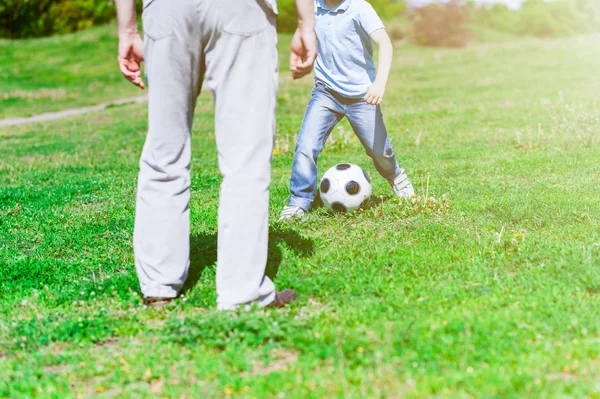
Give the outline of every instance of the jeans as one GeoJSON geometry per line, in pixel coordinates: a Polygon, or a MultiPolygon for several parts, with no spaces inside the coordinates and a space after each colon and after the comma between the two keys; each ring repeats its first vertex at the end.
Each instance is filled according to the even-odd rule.
{"type": "Polygon", "coordinates": [[[381,176],[388,180],[393,179],[404,172],[396,160],[394,149],[389,140],[380,107],[366,103],[364,99],[345,98],[318,82],[312,92],[312,97],[307,107],[296,145],[291,177],[289,206],[298,206],[306,211],[310,209],[316,195],[318,173],[317,162],[319,155],[323,149],[326,141],[334,127],[344,116],[348,118],[350,125],[365,149],[368,156],[372,158],[374,165],[381,176]]]}

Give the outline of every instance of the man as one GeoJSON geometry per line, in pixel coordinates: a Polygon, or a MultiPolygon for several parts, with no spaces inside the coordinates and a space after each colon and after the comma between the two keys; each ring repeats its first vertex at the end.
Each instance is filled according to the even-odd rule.
{"type": "MultiPolygon", "coordinates": [[[[136,269],[146,304],[159,308],[177,296],[187,276],[189,264],[189,222],[191,131],[195,102],[204,80],[215,96],[215,128],[219,167],[223,177],[220,194],[218,233],[217,278],[217,308],[225,310],[236,309],[239,305],[283,306],[297,298],[293,290],[276,292],[273,282],[265,275],[268,241],[268,195],[275,124],[278,60],[275,22],[276,6],[274,0],[144,0],[142,17],[145,39],[144,44],[138,33],[134,0],[116,0],[119,37],[118,59],[121,71],[126,78],[141,88],[145,88],[139,65],[144,60],[149,93],[148,131],[140,162],[134,234],[134,246],[136,269]]],[[[314,0],[296,0],[299,22],[292,44],[290,67],[294,79],[310,74],[316,55],[316,37],[314,31],[314,0]]]]}

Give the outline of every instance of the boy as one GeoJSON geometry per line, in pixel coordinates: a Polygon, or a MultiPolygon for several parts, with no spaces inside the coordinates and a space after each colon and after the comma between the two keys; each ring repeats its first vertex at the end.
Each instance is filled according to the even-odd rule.
{"type": "Polygon", "coordinates": [[[364,0],[316,0],[316,30],[318,42],[318,55],[315,65],[315,84],[298,137],[292,169],[289,203],[281,212],[280,220],[302,217],[309,211],[316,194],[317,176],[317,160],[331,131],[343,117],[347,117],[355,133],[374,163],[377,170],[390,184],[398,198],[410,198],[415,192],[404,170],[396,161],[393,147],[389,141],[380,108],[391,65],[393,48],[384,26],[372,6],[364,0]],[[376,77],[371,40],[379,46],[379,69],[376,77]]]}

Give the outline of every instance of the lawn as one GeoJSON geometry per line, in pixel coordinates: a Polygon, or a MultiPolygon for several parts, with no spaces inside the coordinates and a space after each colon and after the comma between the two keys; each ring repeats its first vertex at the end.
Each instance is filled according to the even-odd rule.
{"type": "Polygon", "coordinates": [[[117,63],[116,27],[99,27],[76,34],[46,38],[14,41],[0,40],[0,118],[12,116],[27,116],[43,112],[57,111],[65,108],[97,104],[102,101],[134,96],[143,94],[140,90],[123,84],[123,77],[119,75],[117,63]]]}
{"type": "MultiPolygon", "coordinates": [[[[562,398],[600,397],[600,110],[596,101],[600,88],[600,39],[589,37],[547,41],[531,40],[473,45],[459,51],[398,46],[383,111],[398,156],[421,193],[438,198],[436,206],[408,205],[394,199],[345,123],[336,129],[321,158],[321,170],[344,160],[362,165],[373,178],[373,196],[362,212],[336,216],[319,206],[305,222],[280,223],[275,220],[286,199],[294,141],[310,91],[310,80],[295,83],[282,73],[271,201],[271,239],[268,270],[279,288],[294,287],[300,300],[288,309],[227,313],[215,312],[216,219],[219,184],[210,95],[204,93],[199,100],[193,133],[192,220],[192,270],[182,298],[162,311],[143,307],[134,270],[131,240],[137,167],[146,127],[146,106],[137,103],[59,121],[0,128],[0,398],[118,397],[203,398],[290,398],[509,397],[562,398]]],[[[28,69],[5,73],[6,65],[0,58],[2,89],[9,81],[9,92],[36,92],[53,82],[69,94],[62,100],[17,99],[3,103],[4,115],[21,115],[136,94],[115,72],[112,28],[99,28],[68,37],[0,44],[17,52],[35,49],[28,69]],[[53,60],[80,58],[68,48],[48,45],[68,40],[75,47],[86,40],[96,53],[89,62],[81,58],[70,77],[52,79],[53,60]]],[[[283,60],[288,44],[281,44],[283,60]]]]}
{"type": "MultiPolygon", "coordinates": [[[[127,98],[143,96],[147,93],[131,85],[123,84],[125,80],[119,71],[117,61],[117,28],[111,25],[92,28],[83,32],[40,39],[16,40],[0,40],[0,118],[17,117],[25,117],[41,113],[86,106],[127,98]]],[[[281,35],[282,48],[289,49],[290,35],[281,35]]],[[[287,59],[287,53],[282,51],[281,55],[282,67],[287,59]]]]}

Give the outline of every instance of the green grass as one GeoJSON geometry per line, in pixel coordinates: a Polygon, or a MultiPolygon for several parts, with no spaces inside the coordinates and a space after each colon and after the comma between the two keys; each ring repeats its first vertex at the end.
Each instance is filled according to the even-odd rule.
{"type": "Polygon", "coordinates": [[[65,108],[92,105],[105,101],[145,94],[132,85],[127,85],[118,69],[117,58],[117,39],[115,26],[102,26],[75,34],[38,39],[13,41],[0,40],[0,118],[18,116],[27,116],[38,113],[57,111],[65,108]]]}
{"type": "MultiPolygon", "coordinates": [[[[134,271],[131,244],[137,164],[146,129],[145,105],[131,105],[55,122],[0,129],[0,398],[119,397],[218,398],[222,397],[291,398],[506,397],[600,397],[600,201],[597,190],[600,177],[600,110],[598,106],[600,54],[597,37],[562,40],[476,45],[464,50],[398,48],[384,107],[385,118],[400,160],[420,190],[441,199],[444,193],[451,199],[448,207],[405,206],[393,198],[345,124],[335,131],[320,160],[321,170],[344,160],[362,165],[374,179],[373,197],[362,212],[336,217],[320,206],[305,222],[282,224],[274,221],[287,196],[293,144],[309,95],[310,81],[294,82],[282,75],[271,203],[272,227],[268,269],[278,286],[297,289],[300,301],[287,310],[226,313],[215,312],[214,270],[219,175],[214,144],[212,99],[205,93],[199,100],[193,133],[192,222],[192,272],[183,298],[161,312],[143,308],[134,271]]],[[[35,55],[39,60],[61,56],[61,49],[47,47],[35,55]]],[[[113,48],[108,45],[99,48],[98,59],[113,59],[113,48]]],[[[80,74],[114,66],[89,63],[80,74]]],[[[13,87],[31,88],[45,86],[26,79],[13,87]]],[[[71,89],[78,94],[85,87],[74,82],[71,89]]],[[[114,87],[130,90],[115,79],[114,87]]],[[[44,40],[27,44],[39,48],[44,40]]]]}
{"type": "MultiPolygon", "coordinates": [[[[0,40],[0,119],[11,117],[24,117],[46,112],[53,112],[68,108],[88,106],[119,99],[145,95],[144,91],[126,82],[118,68],[117,59],[117,31],[115,26],[109,25],[89,29],[78,33],[41,39],[19,40],[0,40]]],[[[281,44],[287,51],[291,39],[289,35],[281,35],[281,44]]],[[[281,56],[282,63],[287,60],[287,53],[282,51],[281,56]]]]}
{"type": "MultiPolygon", "coordinates": [[[[82,107],[124,98],[144,95],[146,93],[127,83],[118,70],[117,58],[117,31],[115,26],[110,25],[92,28],[78,33],[41,39],[19,40],[0,40],[0,118],[17,117],[24,117],[46,112],[53,112],[68,108],[82,107]]],[[[517,40],[514,36],[473,25],[475,40],[479,42],[507,42],[517,40]]],[[[404,36],[410,29],[410,23],[403,18],[388,23],[391,32],[400,30],[404,36]]],[[[282,67],[286,69],[287,53],[290,39],[289,35],[281,35],[281,55],[282,67]]]]}

